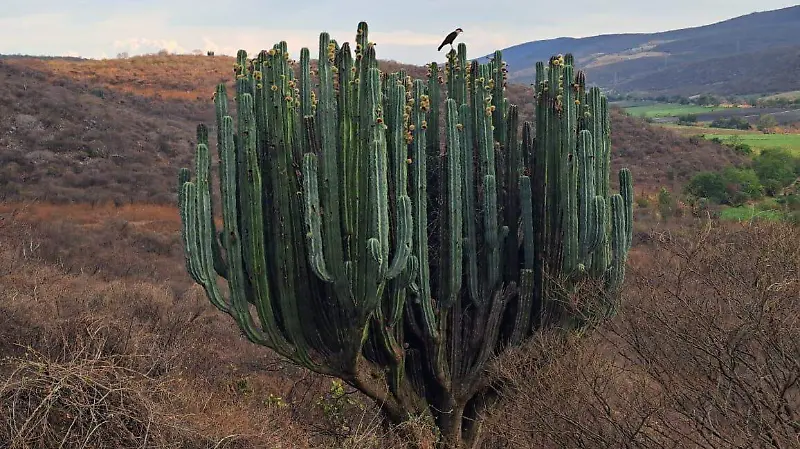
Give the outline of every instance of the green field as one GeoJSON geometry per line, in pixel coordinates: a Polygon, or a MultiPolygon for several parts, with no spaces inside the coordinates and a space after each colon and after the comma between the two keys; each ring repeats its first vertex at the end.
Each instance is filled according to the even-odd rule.
{"type": "Polygon", "coordinates": [[[782,147],[797,153],[800,155],[800,134],[764,134],[755,130],[736,130],[695,126],[687,126],[672,124],[663,124],[662,126],[677,132],[682,135],[687,137],[691,136],[702,135],[707,139],[719,138],[724,142],[736,139],[740,143],[748,144],[757,154],[761,150],[769,148],[782,147]]]}
{"type": "Polygon", "coordinates": [[[724,208],[720,213],[720,219],[731,221],[755,221],[759,220],[772,221],[780,221],[786,219],[786,214],[779,210],[759,210],[755,207],[750,205],[744,205],[742,206],[724,208]]]}
{"type": "Polygon", "coordinates": [[[735,139],[739,142],[748,145],[756,152],[769,148],[781,147],[800,154],[800,134],[774,134],[752,133],[732,134],[728,133],[722,134],[716,134],[706,133],[704,137],[708,139],[717,138],[721,139],[724,143],[731,139],[735,139]]]}
{"type": "Polygon", "coordinates": [[[645,105],[624,107],[624,110],[630,114],[636,116],[652,118],[675,117],[683,115],[692,114],[706,113],[720,110],[725,108],[707,106],[685,105],[674,103],[654,103],[645,105]]]}

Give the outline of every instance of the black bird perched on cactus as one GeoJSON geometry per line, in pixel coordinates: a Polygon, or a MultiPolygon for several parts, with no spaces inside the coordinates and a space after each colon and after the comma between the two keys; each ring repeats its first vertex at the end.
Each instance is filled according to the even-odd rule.
{"type": "Polygon", "coordinates": [[[444,46],[449,44],[452,49],[452,45],[454,41],[459,34],[463,32],[462,28],[458,28],[453,31],[454,32],[449,33],[441,44],[438,48],[437,51],[441,51],[441,50],[444,46]]]}

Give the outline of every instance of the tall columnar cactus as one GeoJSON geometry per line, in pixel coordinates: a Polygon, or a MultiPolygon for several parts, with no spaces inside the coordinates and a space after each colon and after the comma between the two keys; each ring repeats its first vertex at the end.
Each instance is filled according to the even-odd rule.
{"type": "Polygon", "coordinates": [[[299,67],[291,61],[284,41],[250,59],[240,50],[236,64],[235,119],[229,111],[230,99],[223,83],[215,94],[222,230],[216,230],[212,200],[209,141],[206,126],[199,126],[195,169],[179,171],[179,199],[187,270],[217,308],[233,317],[247,338],[317,372],[337,376],[376,400],[391,421],[400,422],[419,415],[430,417],[442,433],[442,447],[463,447],[477,440],[482,412],[494,396],[485,376],[486,362],[506,348],[520,344],[541,328],[573,322],[563,297],[585,279],[602,280],[605,313],[614,312],[631,238],[632,188],[630,171],[620,171],[620,194],[609,193],[609,126],[607,104],[598,89],[586,89],[584,74],[575,72],[569,55],[536,65],[536,121],[519,124],[519,110],[505,98],[506,69],[499,51],[488,65],[468,60],[464,43],[449,54],[443,74],[431,63],[427,81],[380,71],[365,22],[358,26],[354,53],[347,42],[340,45],[322,32],[315,76],[309,50],[301,49],[299,67]],[[447,96],[441,100],[440,85],[446,87],[447,96]]]}

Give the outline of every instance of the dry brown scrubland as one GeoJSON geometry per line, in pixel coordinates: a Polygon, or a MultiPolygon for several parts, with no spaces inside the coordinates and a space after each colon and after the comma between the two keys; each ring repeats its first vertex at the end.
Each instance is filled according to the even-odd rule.
{"type": "Polygon", "coordinates": [[[630,265],[621,315],[587,338],[559,338],[549,334],[497,362],[493,372],[507,385],[506,400],[491,418],[492,448],[800,448],[800,241],[797,229],[785,224],[759,223],[748,225],[710,225],[700,231],[676,236],[669,232],[653,233],[647,256],[630,265]]]}
{"type": "Polygon", "coordinates": [[[89,207],[8,204],[0,206],[0,393],[0,447],[13,449],[65,447],[110,448],[287,448],[360,447],[381,435],[372,405],[347,395],[331,395],[331,380],[294,367],[241,337],[234,323],[211,307],[202,291],[193,284],[184,270],[176,215],[164,206],[89,207]]]}
{"type": "MultiPolygon", "coordinates": [[[[371,404],[350,390],[333,391],[331,380],[294,367],[241,337],[233,322],[213,308],[184,272],[176,213],[164,206],[92,206],[6,205],[0,207],[0,427],[0,447],[20,448],[80,447],[161,448],[402,448],[400,434],[382,427],[371,404]]],[[[488,424],[483,448],[643,448],[798,447],[800,440],[800,243],[798,229],[783,224],[713,225],[709,230],[693,224],[694,217],[637,231],[637,245],[631,252],[624,305],[618,318],[582,338],[547,335],[497,361],[492,371],[504,389],[503,399],[488,424]]],[[[648,220],[649,211],[637,208],[637,214],[648,220]]]]}

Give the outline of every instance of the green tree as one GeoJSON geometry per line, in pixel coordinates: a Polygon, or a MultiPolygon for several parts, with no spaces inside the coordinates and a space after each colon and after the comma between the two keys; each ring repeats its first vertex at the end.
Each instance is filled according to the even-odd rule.
{"type": "Polygon", "coordinates": [[[662,187],[659,191],[658,198],[658,203],[659,213],[664,221],[668,221],[669,217],[673,216],[677,208],[677,201],[667,188],[662,187]]]}
{"type": "Polygon", "coordinates": [[[727,196],[726,202],[735,206],[740,205],[748,201],[760,199],[764,193],[764,189],[755,171],[749,168],[740,169],[733,167],[727,167],[722,172],[721,177],[726,189],[727,196]]]}
{"type": "Polygon", "coordinates": [[[767,189],[767,195],[775,195],[779,190],[795,181],[800,175],[800,159],[788,150],[781,148],[770,148],[762,151],[754,160],[753,167],[759,179],[767,189]]]}
{"type": "Polygon", "coordinates": [[[774,115],[770,114],[761,114],[757,120],[756,124],[756,128],[761,131],[766,133],[777,126],[778,124],[777,120],[774,115]]]}
{"type": "Polygon", "coordinates": [[[725,183],[720,173],[708,171],[697,173],[683,188],[686,193],[698,198],[706,198],[710,201],[719,204],[726,202],[728,197],[725,183]]]}

